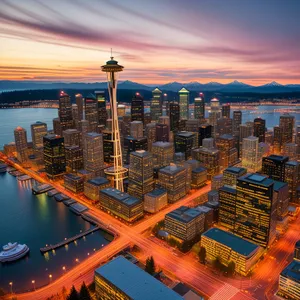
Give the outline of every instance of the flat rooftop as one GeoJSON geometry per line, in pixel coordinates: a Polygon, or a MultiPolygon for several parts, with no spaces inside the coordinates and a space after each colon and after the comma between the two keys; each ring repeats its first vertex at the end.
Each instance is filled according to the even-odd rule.
{"type": "Polygon", "coordinates": [[[286,165],[296,166],[299,165],[299,162],[295,161],[289,161],[285,163],[287,164],[286,165]]]}
{"type": "Polygon", "coordinates": [[[188,223],[190,222],[197,217],[202,214],[202,212],[194,208],[190,208],[186,206],[182,206],[175,210],[174,210],[167,214],[169,217],[177,220],[184,223],[188,223]]]}
{"type": "Polygon", "coordinates": [[[74,180],[80,180],[83,178],[79,176],[71,173],[67,173],[69,174],[66,174],[63,176],[71,179],[74,180]]]}
{"type": "Polygon", "coordinates": [[[165,142],[159,141],[154,143],[153,142],[152,147],[156,147],[167,148],[173,147],[173,144],[169,142],[165,142]]]}
{"type": "Polygon", "coordinates": [[[300,284],[300,261],[294,259],[281,273],[281,276],[283,276],[292,280],[300,284]]]}
{"type": "Polygon", "coordinates": [[[200,173],[208,171],[207,170],[207,169],[203,167],[199,167],[194,169],[193,168],[192,173],[200,173]]]}
{"type": "Polygon", "coordinates": [[[175,136],[186,137],[189,138],[187,137],[191,137],[195,136],[195,133],[194,132],[182,131],[183,132],[178,132],[175,136]]]}
{"type": "Polygon", "coordinates": [[[238,179],[238,180],[242,180],[247,182],[267,187],[269,187],[274,184],[274,181],[266,176],[255,173],[251,174],[247,174],[239,178],[238,179]]]}
{"type": "Polygon", "coordinates": [[[147,195],[151,197],[155,197],[160,196],[167,193],[167,191],[165,189],[161,188],[157,188],[155,189],[150,192],[145,195],[147,195]]]}
{"type": "Polygon", "coordinates": [[[104,194],[128,206],[133,206],[138,204],[142,201],[134,197],[133,197],[126,193],[113,188],[106,188],[102,190],[101,189],[100,193],[104,194]]]}
{"type": "Polygon", "coordinates": [[[147,151],[143,150],[139,150],[132,152],[129,154],[137,156],[142,158],[145,157],[149,156],[151,154],[147,151]]]}
{"type": "Polygon", "coordinates": [[[246,173],[247,171],[247,169],[246,168],[238,167],[229,167],[223,171],[226,172],[237,174],[246,173]]]}
{"type": "Polygon", "coordinates": [[[172,165],[171,166],[167,166],[163,168],[160,169],[159,172],[171,175],[173,175],[182,171],[186,169],[180,166],[172,165]]]}
{"type": "Polygon", "coordinates": [[[219,193],[220,191],[224,191],[232,194],[236,194],[237,190],[236,192],[236,189],[231,187],[232,186],[225,185],[223,186],[219,189],[219,193]]]}
{"type": "Polygon", "coordinates": [[[88,183],[98,186],[109,183],[109,182],[106,178],[102,177],[96,177],[96,178],[89,180],[88,179],[88,183]]]}
{"type": "Polygon", "coordinates": [[[183,298],[175,292],[167,287],[162,283],[146,272],[122,256],[117,257],[99,268],[95,270],[95,276],[100,276],[104,278],[126,294],[129,298],[136,300],[183,300],[183,298]]]}
{"type": "Polygon", "coordinates": [[[262,158],[265,159],[269,159],[277,161],[284,161],[289,159],[288,156],[275,155],[273,154],[271,155],[270,155],[266,157],[262,158]]]}
{"type": "Polygon", "coordinates": [[[254,244],[239,237],[229,232],[216,228],[212,228],[202,234],[202,236],[205,236],[222,244],[230,248],[234,251],[242,255],[247,257],[248,256],[252,253],[259,248],[259,246],[254,244]]]}
{"type": "Polygon", "coordinates": [[[284,182],[273,180],[274,181],[274,185],[273,190],[278,191],[282,188],[286,186],[287,186],[289,185],[285,182],[284,182]]]}

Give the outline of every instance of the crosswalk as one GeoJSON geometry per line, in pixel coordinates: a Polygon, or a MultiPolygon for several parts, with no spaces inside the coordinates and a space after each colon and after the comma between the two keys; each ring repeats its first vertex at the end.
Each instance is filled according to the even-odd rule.
{"type": "Polygon", "coordinates": [[[228,300],[235,296],[240,290],[237,288],[233,286],[226,283],[225,283],[223,287],[220,289],[208,299],[213,300],[228,300]]]}

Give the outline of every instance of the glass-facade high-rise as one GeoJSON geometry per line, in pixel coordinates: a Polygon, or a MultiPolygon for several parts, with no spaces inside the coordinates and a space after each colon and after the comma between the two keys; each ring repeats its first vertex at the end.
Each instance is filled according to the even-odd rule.
{"type": "Polygon", "coordinates": [[[205,118],[205,103],[204,94],[202,93],[200,93],[199,96],[194,99],[194,118],[197,119],[201,119],[205,118]]]}
{"type": "Polygon", "coordinates": [[[179,93],[179,97],[180,113],[180,119],[186,119],[186,121],[189,117],[189,93],[190,93],[187,89],[183,87],[178,93],[179,93]]]}
{"type": "Polygon", "coordinates": [[[150,108],[151,120],[156,122],[158,121],[160,116],[162,116],[162,92],[159,88],[155,88],[152,92],[152,98],[150,108]]]}
{"type": "Polygon", "coordinates": [[[276,210],[277,204],[274,200],[273,195],[274,181],[268,177],[257,174],[248,174],[237,179],[236,215],[234,230],[234,233],[248,240],[264,247],[267,247],[274,240],[276,232],[276,222],[277,214],[276,210]]]}
{"type": "Polygon", "coordinates": [[[136,93],[131,102],[131,121],[140,121],[144,123],[144,100],[142,96],[138,93],[136,93]]]}

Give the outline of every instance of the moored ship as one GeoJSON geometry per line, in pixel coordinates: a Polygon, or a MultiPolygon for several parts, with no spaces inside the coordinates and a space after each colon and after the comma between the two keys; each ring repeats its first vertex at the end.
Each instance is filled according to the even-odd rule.
{"type": "Polygon", "coordinates": [[[30,250],[26,244],[10,243],[10,242],[6,245],[5,245],[1,248],[4,250],[0,252],[0,262],[9,262],[17,260],[25,256],[29,251],[30,250]]]}

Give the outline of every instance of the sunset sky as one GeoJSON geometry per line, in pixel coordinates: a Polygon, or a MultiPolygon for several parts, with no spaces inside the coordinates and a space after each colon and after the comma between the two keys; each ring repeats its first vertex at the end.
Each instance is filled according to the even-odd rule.
{"type": "Polygon", "coordinates": [[[236,79],[254,85],[260,85],[274,80],[282,84],[293,83],[300,83],[300,0],[121,0],[0,0],[0,79],[21,80],[74,81],[87,82],[104,81],[105,77],[99,68],[110,58],[110,48],[113,47],[113,55],[125,68],[120,79],[153,84],[174,81],[186,82],[191,81],[207,82],[214,81],[226,83],[236,79]]]}

